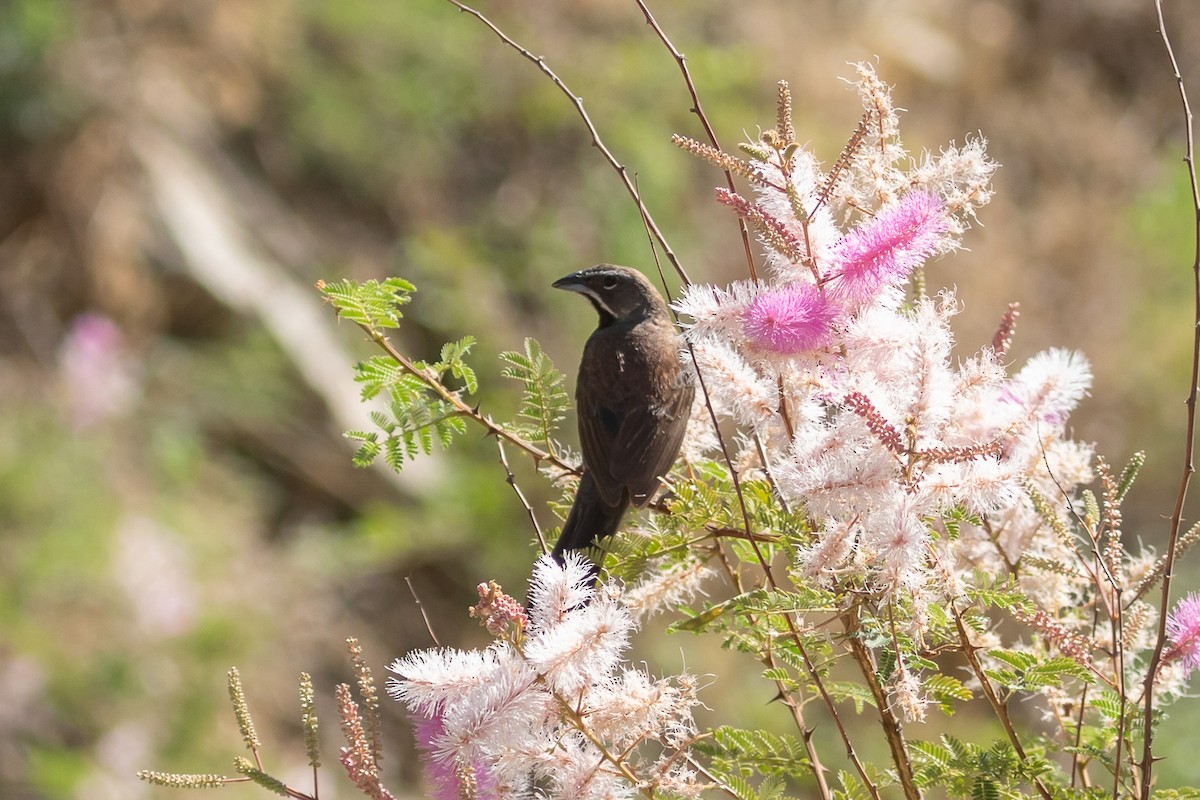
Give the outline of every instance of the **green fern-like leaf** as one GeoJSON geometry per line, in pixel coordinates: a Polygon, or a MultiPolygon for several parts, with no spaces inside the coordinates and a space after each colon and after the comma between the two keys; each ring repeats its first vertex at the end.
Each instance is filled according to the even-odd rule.
{"type": "MultiPolygon", "coordinates": [[[[711,738],[697,745],[697,750],[710,756],[715,763],[723,766],[723,772],[732,771],[779,777],[808,775],[810,769],[807,753],[802,742],[794,736],[779,735],[757,730],[747,730],[723,726],[713,730],[711,738]]],[[[763,786],[757,794],[762,797],[763,786]]]]}
{"type": "Polygon", "coordinates": [[[862,714],[865,706],[875,707],[874,697],[869,688],[860,682],[838,681],[829,681],[824,684],[827,692],[837,702],[848,700],[852,702],[857,714],[862,714]]]}
{"type": "Polygon", "coordinates": [[[1092,677],[1088,670],[1073,659],[1062,656],[1045,659],[1028,652],[1008,650],[997,648],[989,651],[989,656],[1003,663],[1006,667],[985,670],[986,674],[1000,684],[1015,690],[1032,691],[1061,685],[1064,679],[1069,677],[1091,683],[1092,677]]]}
{"type": "Polygon", "coordinates": [[[750,783],[740,774],[723,775],[723,782],[733,793],[740,800],[756,800],[757,795],[750,783]]]}
{"type": "Polygon", "coordinates": [[[990,776],[1003,777],[1015,773],[1020,765],[1020,759],[1010,743],[1002,740],[997,740],[987,750],[982,752],[979,757],[979,765],[981,770],[990,776]]]}
{"type": "Polygon", "coordinates": [[[944,734],[940,737],[943,745],[951,754],[953,765],[960,769],[974,766],[981,749],[976,745],[965,742],[949,734],[944,734]]]}
{"type": "Polygon", "coordinates": [[[469,353],[475,343],[474,337],[466,336],[456,341],[447,343],[441,349],[439,362],[430,366],[439,377],[448,372],[455,378],[461,381],[464,389],[468,395],[474,394],[478,388],[478,381],[475,371],[465,362],[465,358],[469,353]]]}
{"type": "Polygon", "coordinates": [[[870,797],[865,786],[858,777],[844,770],[839,770],[837,774],[838,781],[841,788],[835,791],[834,795],[837,800],[866,800],[870,797]]]}
{"type": "Polygon", "coordinates": [[[537,341],[531,338],[525,338],[523,354],[513,351],[501,353],[500,358],[506,365],[501,372],[501,376],[521,382],[523,389],[523,397],[518,413],[518,420],[514,425],[515,432],[534,442],[543,446],[550,452],[554,452],[553,437],[569,406],[569,399],[564,387],[564,376],[554,366],[537,341]]]}
{"type": "Polygon", "coordinates": [[[957,540],[962,524],[966,523],[977,526],[981,524],[981,520],[977,514],[971,512],[963,506],[957,505],[941,515],[940,520],[947,536],[951,540],[957,540]]]}
{"type": "Polygon", "coordinates": [[[360,443],[352,459],[355,466],[362,468],[368,467],[378,456],[381,451],[381,446],[377,434],[371,432],[357,431],[350,431],[345,433],[345,437],[360,443]]]}
{"type": "Polygon", "coordinates": [[[414,285],[404,279],[393,277],[382,281],[370,280],[361,283],[349,280],[318,284],[319,289],[327,300],[332,304],[340,317],[356,323],[371,331],[377,332],[383,329],[398,327],[402,314],[399,308],[410,301],[412,293],[416,290],[414,285]]]}
{"type": "Polygon", "coordinates": [[[1000,800],[1000,792],[998,784],[994,781],[980,776],[975,779],[972,789],[972,800],[1000,800]]]}
{"type": "Polygon", "coordinates": [[[971,699],[973,695],[970,689],[957,679],[941,673],[937,673],[927,677],[924,682],[925,688],[928,695],[941,709],[947,716],[953,715],[955,711],[953,701],[966,701],[971,699]]]}
{"type": "Polygon", "coordinates": [[[1161,789],[1155,790],[1151,796],[1152,800],[1200,800],[1200,789],[1189,787],[1185,787],[1177,789],[1161,789]]]}
{"type": "Polygon", "coordinates": [[[410,397],[426,391],[428,387],[420,378],[405,371],[402,367],[389,357],[380,355],[371,357],[355,365],[355,379],[361,386],[360,392],[363,400],[369,400],[385,392],[392,396],[410,397]]]}
{"type": "Polygon", "coordinates": [[[985,574],[977,572],[967,588],[966,595],[975,603],[985,608],[990,607],[1010,611],[1017,608],[1026,609],[1030,608],[1030,602],[1020,589],[1014,578],[1010,578],[1002,583],[998,583],[985,574]]]}

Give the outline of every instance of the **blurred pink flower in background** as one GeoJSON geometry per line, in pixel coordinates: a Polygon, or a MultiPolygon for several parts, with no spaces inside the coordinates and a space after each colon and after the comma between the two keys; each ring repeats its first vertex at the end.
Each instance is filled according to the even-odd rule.
{"type": "Polygon", "coordinates": [[[415,734],[432,800],[458,800],[467,795],[483,800],[498,796],[495,783],[483,762],[473,764],[469,774],[456,765],[455,760],[439,753],[439,742],[446,733],[441,714],[439,710],[430,718],[417,720],[415,728],[415,734]],[[464,794],[464,781],[470,782],[471,795],[464,794]]]}
{"type": "Polygon", "coordinates": [[[128,412],[136,402],[140,391],[140,374],[126,344],[123,334],[112,320],[100,314],[87,312],[76,316],[58,349],[59,374],[66,393],[67,410],[73,425],[83,429],[128,412]]]}
{"type": "Polygon", "coordinates": [[[135,514],[123,517],[116,526],[116,543],[112,564],[113,578],[123,590],[134,613],[133,620],[144,633],[159,637],[175,636],[191,631],[200,613],[196,587],[190,573],[190,560],[176,533],[150,517],[135,514]]]}

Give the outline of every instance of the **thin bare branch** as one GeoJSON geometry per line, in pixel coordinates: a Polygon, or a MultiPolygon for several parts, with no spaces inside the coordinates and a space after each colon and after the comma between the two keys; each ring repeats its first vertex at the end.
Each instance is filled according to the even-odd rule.
{"type": "Polygon", "coordinates": [[[597,148],[609,164],[617,173],[629,194],[648,223],[655,238],[678,275],[685,284],[690,284],[691,280],[660,229],[651,216],[625,166],[619,162],[605,144],[584,106],[582,98],[573,92],[569,87],[546,62],[545,58],[534,54],[507,34],[480,11],[458,0],[446,0],[461,11],[474,17],[501,39],[504,44],[515,50],[524,58],[536,66],[571,102],[590,134],[593,146],[597,148]]]}
{"type": "Polygon", "coordinates": [[[432,626],[430,620],[410,578],[406,575],[405,581],[416,605],[422,616],[426,629],[434,643],[438,647],[442,647],[441,643],[432,626]]]}
{"type": "Polygon", "coordinates": [[[517,484],[513,473],[508,462],[505,451],[503,441],[498,438],[496,440],[499,456],[499,460],[506,473],[506,482],[510,485],[529,518],[543,554],[549,553],[550,551],[533,509],[517,484]]]}
{"type": "Polygon", "coordinates": [[[888,699],[879,682],[876,667],[858,628],[858,608],[845,615],[847,627],[847,641],[851,653],[870,690],[880,717],[880,721],[906,800],[921,800],[921,794],[917,786],[902,731],[902,727],[889,706],[888,699]]]}
{"type": "Polygon", "coordinates": [[[1156,0],[1155,4],[1160,34],[1178,87],[1185,126],[1185,151],[1184,162],[1187,166],[1193,203],[1195,236],[1192,268],[1194,303],[1191,378],[1187,401],[1185,441],[1179,488],[1171,517],[1162,580],[1156,641],[1147,668],[1143,688],[1143,737],[1140,765],[1141,800],[1148,800],[1152,788],[1154,720],[1154,688],[1167,636],[1166,627],[1174,565],[1182,523],[1184,506],[1194,467],[1196,423],[1197,388],[1200,381],[1200,192],[1194,158],[1194,140],[1193,117],[1186,89],[1164,21],[1161,0],[1156,0]]]}
{"type": "MultiPolygon", "coordinates": [[[[688,68],[684,54],[677,49],[652,14],[644,0],[636,0],[647,21],[676,62],[682,74],[692,101],[691,112],[697,116],[712,146],[720,151],[721,147],[715,132],[702,108],[697,89],[688,68]]],[[[754,260],[748,231],[745,221],[738,219],[739,231],[751,280],[757,281],[758,277],[754,260]]],[[[736,191],[732,173],[728,168],[724,172],[728,188],[732,192],[736,191]]]]}
{"type": "MultiPolygon", "coordinates": [[[[976,653],[978,649],[971,641],[960,612],[951,604],[949,609],[952,613],[959,636],[962,649],[992,708],[1005,731],[1019,759],[1024,762],[1027,756],[1016,732],[1006,706],[997,694],[976,653]]],[[[1041,779],[1034,777],[1033,781],[1039,793],[1044,800],[1052,800],[1052,795],[1041,779]]]]}

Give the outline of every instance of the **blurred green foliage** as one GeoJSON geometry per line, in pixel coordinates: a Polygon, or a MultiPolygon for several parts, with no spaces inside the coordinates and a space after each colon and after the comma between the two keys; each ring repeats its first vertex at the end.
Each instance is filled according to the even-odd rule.
{"type": "Polygon", "coordinates": [[[55,80],[48,63],[55,49],[70,33],[70,4],[61,0],[13,0],[0,7],[0,140],[13,139],[35,142],[48,138],[60,132],[72,109],[72,98],[59,81],[55,80]]]}

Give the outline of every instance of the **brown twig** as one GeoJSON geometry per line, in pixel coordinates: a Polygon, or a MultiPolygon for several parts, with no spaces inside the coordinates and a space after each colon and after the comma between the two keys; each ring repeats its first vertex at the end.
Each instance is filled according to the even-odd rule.
{"type": "Polygon", "coordinates": [[[568,98],[591,135],[592,145],[598,149],[609,164],[618,174],[627,191],[636,204],[641,214],[646,218],[655,238],[684,284],[690,284],[691,280],[666,240],[665,236],[650,215],[625,166],[619,162],[600,137],[598,130],[585,109],[582,98],[573,92],[569,87],[546,62],[545,58],[534,54],[507,34],[480,11],[458,0],[446,0],[461,11],[474,17],[501,39],[504,44],[515,50],[524,58],[536,66],[568,98]]]}
{"type": "Polygon", "coordinates": [[[438,647],[442,647],[439,639],[434,631],[423,604],[416,592],[410,577],[406,576],[405,581],[416,605],[424,621],[426,629],[434,643],[438,647]]]}
{"type": "Polygon", "coordinates": [[[537,462],[546,462],[568,473],[577,474],[579,470],[567,464],[559,457],[540,448],[508,430],[474,407],[465,403],[458,393],[450,390],[432,375],[429,370],[420,368],[410,359],[399,352],[391,342],[382,332],[360,324],[371,340],[406,371],[419,379],[441,399],[449,404],[457,415],[467,418],[486,429],[489,434],[512,444],[527,453],[537,462]]]}
{"type": "Polygon", "coordinates": [[[1194,463],[1197,393],[1200,380],[1200,191],[1194,159],[1193,117],[1185,85],[1165,25],[1161,0],[1155,0],[1159,30],[1178,88],[1185,124],[1185,153],[1184,162],[1187,166],[1194,212],[1194,256],[1192,265],[1194,302],[1192,359],[1190,385],[1187,399],[1185,442],[1179,488],[1171,516],[1160,597],[1160,608],[1156,641],[1146,671],[1143,687],[1143,738],[1140,765],[1141,800],[1149,800],[1152,787],[1153,756],[1154,688],[1167,636],[1166,626],[1175,555],[1182,523],[1184,505],[1191,478],[1195,470],[1194,463]]]}
{"type": "Polygon", "coordinates": [[[921,800],[921,795],[916,783],[900,723],[889,706],[887,697],[878,679],[876,668],[870,653],[860,635],[858,607],[843,615],[847,625],[847,640],[851,653],[868,685],[874,699],[886,741],[897,769],[897,776],[904,791],[906,800],[921,800]]]}
{"type": "Polygon", "coordinates": [[[499,456],[499,460],[506,473],[506,481],[512,488],[529,518],[543,554],[549,553],[549,549],[535,514],[533,510],[516,481],[507,459],[502,439],[496,438],[499,456]]]}
{"type": "MultiPolygon", "coordinates": [[[[676,62],[681,72],[693,104],[690,111],[697,116],[710,142],[717,150],[721,149],[716,133],[703,110],[695,84],[686,63],[686,56],[677,49],[650,11],[644,0],[636,0],[637,4],[645,16],[646,20],[676,62]]],[[[738,222],[740,235],[751,280],[757,282],[758,278],[746,221],[739,217],[738,222]]],[[[732,171],[725,169],[724,173],[729,191],[736,192],[732,171]]]]}
{"type": "Polygon", "coordinates": [[[743,800],[735,791],[717,776],[701,763],[689,755],[684,757],[688,764],[712,783],[717,788],[736,800],[743,800]]]}
{"type": "MultiPolygon", "coordinates": [[[[951,604],[949,609],[953,616],[963,651],[972,670],[980,682],[984,694],[1005,731],[1018,757],[1022,762],[1026,761],[1027,756],[1014,727],[1006,705],[999,697],[986,674],[976,652],[979,648],[972,643],[959,611],[951,604]]],[[[1052,795],[1040,778],[1034,777],[1033,781],[1040,795],[1046,800],[1052,800],[1052,795]]]]}

